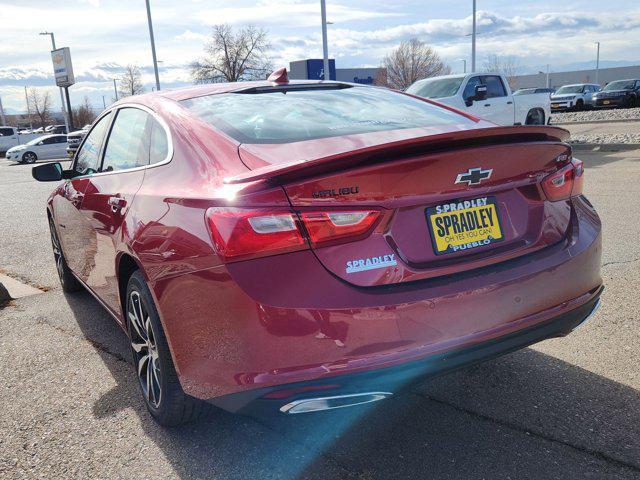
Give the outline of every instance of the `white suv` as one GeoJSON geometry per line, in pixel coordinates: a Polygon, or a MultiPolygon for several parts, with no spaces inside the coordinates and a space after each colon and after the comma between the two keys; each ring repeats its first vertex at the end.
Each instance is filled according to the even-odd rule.
{"type": "Polygon", "coordinates": [[[572,85],[565,85],[558,89],[555,93],[551,95],[551,111],[582,110],[594,106],[593,94],[600,91],[601,87],[596,84],[574,84],[572,85]]]}

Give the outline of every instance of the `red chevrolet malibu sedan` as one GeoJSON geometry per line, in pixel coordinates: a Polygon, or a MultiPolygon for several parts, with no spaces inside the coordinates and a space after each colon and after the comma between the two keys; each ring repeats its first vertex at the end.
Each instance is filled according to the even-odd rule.
{"type": "Polygon", "coordinates": [[[64,292],[88,289],[129,335],[136,373],[146,405],[159,424],[174,425],[197,418],[212,405],[244,413],[255,407],[291,414],[352,406],[385,399],[415,381],[503,354],[545,339],[567,335],[595,311],[603,287],[600,273],[601,225],[594,208],[582,194],[584,171],[582,162],[573,157],[565,129],[540,126],[501,127],[443,105],[387,89],[336,82],[290,82],[281,74],[261,82],[210,85],[131,97],[114,104],[95,121],[67,171],[54,162],[33,168],[36,180],[60,182],[46,204],[55,260],[64,292]]]}

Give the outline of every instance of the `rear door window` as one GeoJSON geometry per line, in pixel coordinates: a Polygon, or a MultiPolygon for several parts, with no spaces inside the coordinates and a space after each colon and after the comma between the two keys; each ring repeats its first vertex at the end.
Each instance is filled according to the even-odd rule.
{"type": "Polygon", "coordinates": [[[487,98],[505,97],[507,94],[501,78],[498,76],[493,75],[489,75],[484,77],[484,81],[487,87],[487,98]]]}
{"type": "Polygon", "coordinates": [[[168,153],[168,142],[167,135],[164,129],[157,120],[152,117],[150,119],[151,124],[150,126],[151,134],[149,158],[150,156],[150,165],[164,161],[167,157],[168,153]]]}
{"type": "Polygon", "coordinates": [[[14,134],[13,129],[11,128],[0,128],[0,136],[13,136],[14,134]]]}
{"type": "Polygon", "coordinates": [[[96,123],[92,130],[88,134],[85,141],[82,145],[77,154],[73,170],[80,175],[86,175],[98,172],[100,161],[100,151],[105,132],[113,113],[109,112],[96,123]]]}
{"type": "Polygon", "coordinates": [[[121,108],[118,112],[106,144],[103,163],[101,171],[118,171],[147,165],[149,161],[149,148],[150,142],[149,121],[151,117],[147,112],[137,108],[121,108]]]}

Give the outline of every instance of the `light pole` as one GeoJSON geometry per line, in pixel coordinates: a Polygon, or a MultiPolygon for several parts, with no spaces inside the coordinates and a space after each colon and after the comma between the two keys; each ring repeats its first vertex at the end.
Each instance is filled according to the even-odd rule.
{"type": "MultiPolygon", "coordinates": [[[[69,133],[69,117],[66,110],[65,104],[65,100],[63,91],[62,87],[59,87],[60,96],[61,100],[61,111],[62,109],[66,129],[69,133]]],[[[52,46],[52,50],[56,50],[55,38],[53,32],[40,32],[39,35],[44,36],[49,35],[51,38],[52,46]]]]}
{"type": "Polygon", "coordinates": [[[467,71],[467,60],[465,59],[459,59],[459,61],[462,61],[464,66],[464,70],[463,73],[466,73],[467,71]]]}
{"type": "Polygon", "coordinates": [[[600,42],[598,41],[599,42],[595,42],[597,46],[596,68],[595,75],[595,83],[598,84],[599,84],[599,68],[600,48],[600,42]]]}
{"type": "Polygon", "coordinates": [[[30,129],[31,130],[33,130],[33,126],[31,118],[30,107],[29,100],[27,92],[27,86],[25,85],[24,87],[26,104],[27,108],[27,112],[30,129]]]}
{"type": "Polygon", "coordinates": [[[476,73],[476,0],[473,0],[473,13],[472,18],[473,16],[472,25],[472,50],[471,69],[472,73],[476,73]]]}
{"type": "Polygon", "coordinates": [[[550,66],[551,65],[547,64],[546,75],[546,87],[549,88],[550,88],[550,66]]]}
{"type": "Polygon", "coordinates": [[[156,88],[158,92],[160,89],[160,85],[158,69],[156,54],[155,45],[151,14],[150,5],[149,0],[145,0],[146,2],[146,6],[148,22],[149,31],[151,46],[154,69],[156,88]]]}
{"type": "Polygon", "coordinates": [[[2,100],[0,96],[0,116],[1,124],[2,126],[6,126],[6,120],[2,103],[2,100]]]}
{"type": "Polygon", "coordinates": [[[323,60],[324,76],[324,80],[330,80],[330,73],[328,51],[327,29],[326,10],[326,0],[321,0],[321,10],[322,28],[323,50],[323,60]]]}

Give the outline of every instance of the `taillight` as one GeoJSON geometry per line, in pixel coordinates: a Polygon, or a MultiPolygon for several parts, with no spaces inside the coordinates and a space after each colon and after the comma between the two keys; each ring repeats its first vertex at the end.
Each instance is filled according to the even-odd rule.
{"type": "Polygon", "coordinates": [[[206,215],[208,225],[216,250],[222,261],[227,262],[249,259],[306,249],[310,244],[314,246],[338,243],[360,239],[369,234],[380,215],[379,211],[374,210],[354,211],[314,211],[301,213],[300,218],[306,228],[300,228],[298,217],[295,213],[282,209],[257,210],[234,208],[210,208],[206,215]]]}
{"type": "Polygon", "coordinates": [[[547,198],[551,201],[556,201],[565,200],[571,197],[582,194],[584,181],[584,167],[582,161],[574,158],[568,164],[561,168],[556,172],[546,177],[542,182],[542,188],[547,198]]]}
{"type": "Polygon", "coordinates": [[[372,210],[368,211],[304,212],[300,214],[309,235],[310,240],[314,246],[331,242],[337,242],[346,238],[356,238],[369,232],[371,228],[380,215],[379,211],[372,210]]]}
{"type": "Polygon", "coordinates": [[[307,247],[306,241],[297,227],[295,214],[284,211],[260,211],[240,209],[210,208],[207,212],[207,220],[217,252],[223,261],[232,261],[253,258],[280,253],[284,253],[303,249],[307,247]]]}

